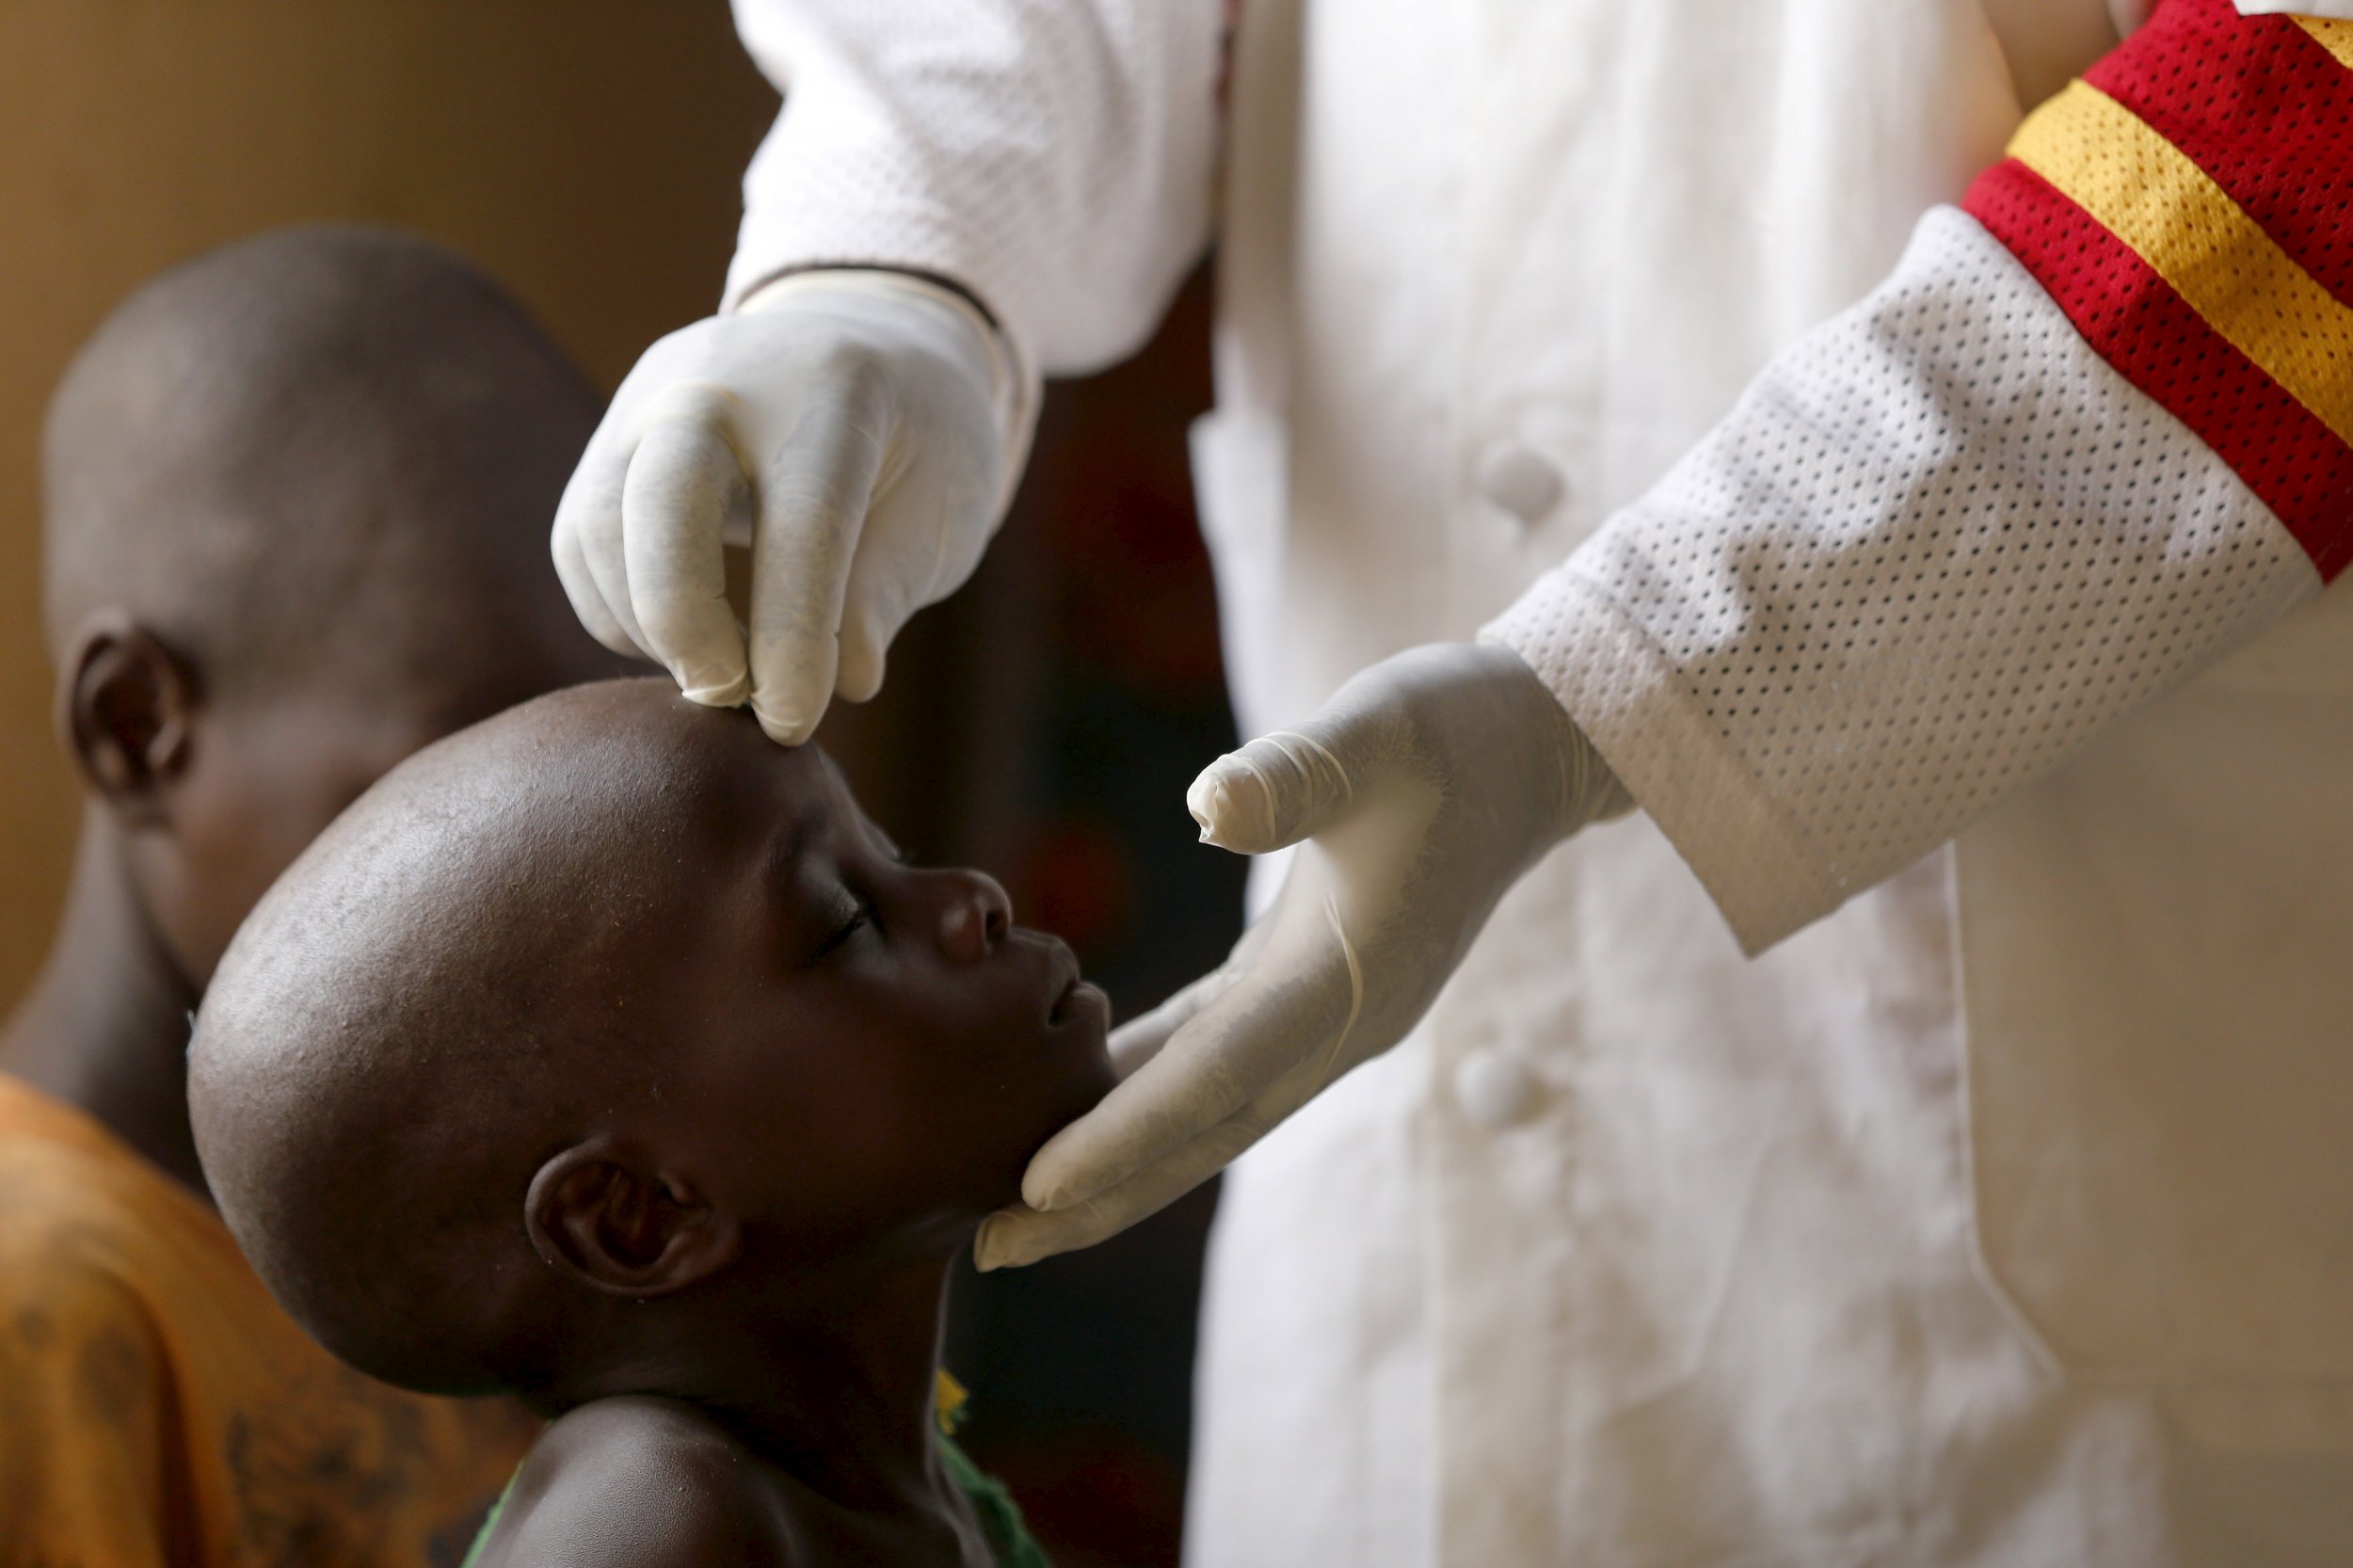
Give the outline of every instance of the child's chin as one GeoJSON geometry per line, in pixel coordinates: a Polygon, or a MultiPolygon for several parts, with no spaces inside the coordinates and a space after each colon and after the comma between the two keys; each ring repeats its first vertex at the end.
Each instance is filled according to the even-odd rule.
{"type": "Polygon", "coordinates": [[[1032,1158],[1053,1136],[1089,1112],[1105,1097],[1117,1081],[1107,1053],[1098,1053],[1094,1066],[1089,1071],[1068,1075],[1048,1114],[1044,1115],[1020,1144],[1017,1154],[1001,1172],[999,1192],[991,1204],[998,1208],[1021,1203],[1021,1180],[1032,1158]]]}
{"type": "Polygon", "coordinates": [[[1058,1112],[1054,1131],[1085,1114],[1102,1101],[1119,1081],[1107,1048],[1098,1044],[1084,1052],[1074,1052],[1057,1100],[1058,1112]]]}
{"type": "Polygon", "coordinates": [[[1068,1108],[1064,1119],[1074,1119],[1099,1101],[1118,1080],[1109,1051],[1111,1005],[1104,992],[1090,984],[1081,984],[1058,1007],[1057,1016],[1049,1021],[1043,1045],[1065,1081],[1068,1108]]]}

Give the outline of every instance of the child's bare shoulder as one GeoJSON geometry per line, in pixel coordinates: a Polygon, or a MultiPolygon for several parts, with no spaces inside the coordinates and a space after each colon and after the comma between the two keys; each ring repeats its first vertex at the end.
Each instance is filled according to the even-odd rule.
{"type": "Polygon", "coordinates": [[[505,1568],[525,1563],[561,1563],[584,1568],[652,1568],[721,1562],[789,1568],[806,1558],[788,1504],[762,1465],[715,1424],[680,1401],[633,1395],[591,1401],[550,1424],[521,1466],[475,1568],[505,1568]]]}

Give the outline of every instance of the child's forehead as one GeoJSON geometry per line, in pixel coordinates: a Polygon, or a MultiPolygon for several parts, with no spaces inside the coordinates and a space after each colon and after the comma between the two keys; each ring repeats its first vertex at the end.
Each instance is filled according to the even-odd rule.
{"type": "Polygon", "coordinates": [[[738,804],[745,798],[807,796],[836,776],[831,760],[814,744],[787,748],[768,741],[747,710],[709,708],[687,700],[660,677],[574,687],[515,711],[503,723],[513,726],[523,744],[511,753],[526,767],[549,766],[598,783],[614,808],[641,814],[685,811],[709,803],[738,804]]]}
{"type": "Polygon", "coordinates": [[[840,813],[822,775],[806,769],[794,788],[784,791],[770,822],[773,861],[782,870],[796,866],[827,849],[840,813]]]}
{"type": "Polygon", "coordinates": [[[691,763],[672,776],[648,779],[654,798],[641,804],[670,818],[693,847],[679,859],[694,875],[710,874],[715,864],[749,855],[762,857],[773,873],[835,851],[841,831],[864,821],[840,770],[814,744],[787,748],[768,741],[755,724],[690,720],[681,727],[694,753],[691,763]]]}
{"type": "Polygon", "coordinates": [[[602,907],[611,898],[690,899],[783,857],[807,856],[846,824],[862,820],[838,769],[820,747],[775,745],[747,712],[702,708],[683,700],[666,681],[649,679],[574,689],[524,706],[442,748],[392,808],[431,840],[454,829],[465,844],[496,856],[518,855],[540,868],[537,880],[578,887],[586,903],[602,907]]]}

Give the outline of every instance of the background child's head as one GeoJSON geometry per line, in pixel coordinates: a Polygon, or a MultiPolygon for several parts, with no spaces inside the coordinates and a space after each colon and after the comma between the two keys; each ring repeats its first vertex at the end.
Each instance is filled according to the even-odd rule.
{"type": "Polygon", "coordinates": [[[532,702],[433,746],[391,774],[330,828],[261,904],[224,960],[191,1045],[191,1107],[208,1177],[232,1229],[280,1299],[330,1349],[388,1380],[456,1392],[508,1387],[554,1404],[593,1393],[608,1373],[646,1389],[710,1341],[854,1311],[872,1280],[949,1257],[990,1209],[1014,1200],[1028,1155],[1109,1089],[1105,1006],[1059,941],[1012,926],[1004,893],[978,872],[908,868],[860,811],[821,751],[773,746],[746,714],[695,708],[660,680],[586,686],[532,702]]]}
{"type": "Polygon", "coordinates": [[[373,231],[304,228],[215,250],[152,281],[118,309],[78,356],[55,394],[44,437],[45,612],[61,731],[93,798],[114,819],[149,916],[187,981],[200,986],[241,918],[273,877],[344,804],[416,746],[530,695],[615,670],[571,618],[545,557],[545,528],[600,404],[568,361],[495,285],[459,259],[412,238],[373,231]]]}

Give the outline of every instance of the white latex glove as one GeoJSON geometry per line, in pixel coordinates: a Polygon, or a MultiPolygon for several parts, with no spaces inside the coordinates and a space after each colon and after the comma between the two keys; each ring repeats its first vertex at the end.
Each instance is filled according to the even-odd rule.
{"type": "Polygon", "coordinates": [[[888,644],[914,612],[948,595],[968,576],[1001,515],[1026,448],[1034,398],[994,328],[968,299],[919,278],[889,272],[824,271],[792,275],[757,293],[739,312],[700,321],[653,344],[622,384],[558,505],[552,545],[557,571],[582,622],[607,647],[662,663],[690,699],[724,708],[748,701],[766,732],[783,744],[806,741],[835,694],[863,701],[880,688],[888,644]],[[751,546],[748,626],[740,625],[727,600],[722,543],[751,546]]]}
{"type": "Polygon", "coordinates": [[[1565,835],[1631,802],[1591,744],[1519,656],[1502,646],[1441,644],[1406,651],[1364,670],[1298,730],[1272,733],[1216,761],[1193,782],[1187,800],[1207,841],[1253,855],[1305,841],[1273,904],[1218,969],[1113,1034],[1112,1054],[1124,1080],[1097,1108],[1056,1135],[1030,1162],[1022,1187],[1027,1206],[991,1216],[975,1244],[981,1269],[1016,1265],[1096,1242],[1149,1215],[1208,1178],[1341,1075],[1397,1043],[1422,1017],[1506,890],[1565,835]]]}

